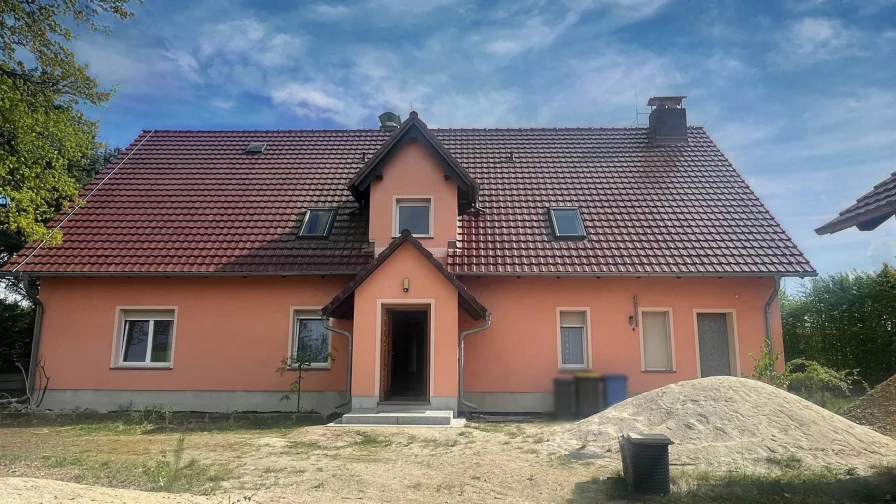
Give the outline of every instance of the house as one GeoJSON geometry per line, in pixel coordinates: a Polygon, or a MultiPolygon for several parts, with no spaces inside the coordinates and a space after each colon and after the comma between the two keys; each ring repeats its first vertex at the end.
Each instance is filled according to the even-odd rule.
{"type": "Polygon", "coordinates": [[[896,171],[886,179],[877,185],[870,191],[859,198],[855,203],[844,210],[835,218],[814,231],[819,235],[832,234],[854,226],[860,231],[870,231],[877,228],[896,214],[896,171]]]}
{"type": "Polygon", "coordinates": [[[303,382],[302,407],[320,411],[371,410],[397,401],[418,407],[452,411],[537,412],[553,409],[553,379],[580,371],[626,374],[631,394],[702,376],[746,374],[765,339],[782,349],[777,293],[780,278],[814,276],[815,270],[702,128],[688,127],[681,97],[651,99],[650,127],[601,128],[431,129],[413,111],[403,123],[393,114],[383,114],[379,130],[209,131],[145,131],[83,190],[84,204],[51,222],[65,234],[61,246],[28,245],[5,270],[39,279],[43,311],[37,350],[51,379],[43,407],[111,409],[128,403],[204,411],[289,411],[295,403],[279,401],[293,376],[274,373],[282,359],[300,347],[311,363],[303,382]]]}

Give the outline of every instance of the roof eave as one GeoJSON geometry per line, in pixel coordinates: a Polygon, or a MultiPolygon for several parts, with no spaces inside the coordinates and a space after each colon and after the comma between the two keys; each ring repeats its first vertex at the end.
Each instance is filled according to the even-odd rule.
{"type": "Polygon", "coordinates": [[[896,204],[880,208],[873,211],[861,212],[846,219],[839,217],[818,228],[814,232],[819,235],[832,234],[854,226],[863,231],[870,231],[878,227],[896,214],[896,204]]]}

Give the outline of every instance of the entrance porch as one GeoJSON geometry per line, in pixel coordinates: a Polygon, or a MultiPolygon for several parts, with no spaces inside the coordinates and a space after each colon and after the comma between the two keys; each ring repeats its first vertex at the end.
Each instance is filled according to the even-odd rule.
{"type": "Polygon", "coordinates": [[[457,415],[460,398],[459,308],[475,320],[484,319],[488,310],[409,233],[405,231],[397,238],[327,306],[321,311],[327,317],[352,320],[351,379],[351,412],[355,414],[442,411],[457,415]]]}

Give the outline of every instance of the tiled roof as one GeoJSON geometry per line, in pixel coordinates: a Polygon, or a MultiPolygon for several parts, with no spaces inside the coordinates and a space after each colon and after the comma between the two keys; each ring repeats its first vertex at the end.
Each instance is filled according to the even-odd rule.
{"type": "MultiPolygon", "coordinates": [[[[720,274],[813,275],[813,268],[704,131],[691,127],[689,145],[653,147],[648,144],[647,128],[573,129],[434,129],[430,130],[480,185],[479,204],[485,214],[462,216],[458,248],[449,252],[448,269],[457,273],[720,274]],[[546,211],[552,205],[579,206],[589,236],[585,241],[552,241],[546,211]]],[[[146,131],[86,188],[84,195],[106,180],[62,226],[64,242],[56,247],[25,248],[8,266],[23,272],[62,273],[114,272],[125,273],[359,273],[374,257],[368,245],[366,216],[358,207],[345,185],[390,136],[378,130],[330,131],[291,131],[146,131]],[[305,208],[340,205],[338,220],[330,240],[296,240],[296,232],[305,208]],[[253,156],[242,152],[249,142],[267,142],[265,153],[253,156]]]]}
{"type": "Polygon", "coordinates": [[[464,285],[434,257],[432,253],[427,249],[407,230],[403,230],[387,247],[338,294],[325,306],[321,310],[321,315],[339,318],[352,318],[354,309],[354,294],[357,289],[366,280],[399,249],[406,243],[412,246],[457,290],[459,305],[475,320],[479,320],[489,312],[464,285]]]}
{"type": "Polygon", "coordinates": [[[888,219],[896,214],[896,171],[886,179],[877,185],[870,191],[858,199],[856,203],[847,208],[831,221],[815,230],[817,234],[830,234],[854,226],[863,231],[873,230],[888,219]]]}

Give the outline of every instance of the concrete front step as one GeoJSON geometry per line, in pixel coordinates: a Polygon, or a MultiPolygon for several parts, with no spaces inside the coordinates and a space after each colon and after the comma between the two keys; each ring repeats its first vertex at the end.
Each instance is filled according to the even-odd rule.
{"type": "Polygon", "coordinates": [[[418,413],[427,411],[432,409],[430,403],[414,402],[407,402],[391,401],[389,402],[381,402],[377,405],[376,412],[379,413],[394,413],[399,412],[418,413]]]}
{"type": "Polygon", "coordinates": [[[378,413],[368,412],[352,412],[345,414],[342,418],[342,425],[376,425],[421,426],[452,426],[453,411],[431,411],[401,412],[382,412],[378,413]]]}

